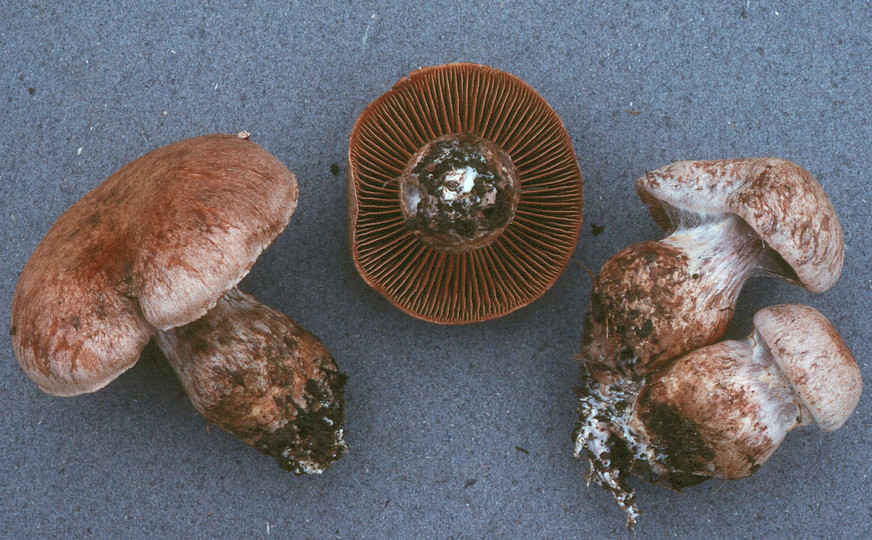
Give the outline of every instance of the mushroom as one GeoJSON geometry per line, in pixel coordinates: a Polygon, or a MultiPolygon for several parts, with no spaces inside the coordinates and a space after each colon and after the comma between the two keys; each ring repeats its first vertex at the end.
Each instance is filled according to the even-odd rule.
{"type": "Polygon", "coordinates": [[[296,206],[298,187],[295,176],[276,158],[242,134],[238,135],[205,135],[159,148],[129,163],[83,197],[58,219],[32,255],[19,278],[12,305],[12,337],[15,354],[23,370],[44,391],[55,396],[72,396],[99,390],[134,365],[147,342],[154,337],[176,371],[195,407],[211,421],[277,459],[282,467],[298,473],[321,471],[347,451],[343,438],[343,376],[321,342],[293,321],[235,289],[261,252],[284,230],[296,206]]]}
{"type": "Polygon", "coordinates": [[[775,275],[799,284],[812,292],[823,292],[833,285],[841,273],[844,250],[843,232],[834,208],[818,182],[803,167],[781,158],[736,159],[732,160],[678,162],[649,173],[638,179],[636,185],[640,197],[648,204],[652,217],[669,235],[664,239],[633,244],[608,261],[595,281],[581,354],[595,376],[603,380],[624,375],[642,376],[657,371],[680,354],[713,343],[723,335],[731,319],[740,290],[747,279],[754,275],[775,275]]]}
{"type": "Polygon", "coordinates": [[[484,321],[505,315],[536,300],[555,282],[567,264],[577,242],[582,219],[582,180],[571,141],[559,117],[536,91],[513,75],[482,65],[459,63],[421,69],[411,74],[366,108],[354,126],[349,147],[348,186],[351,248],[357,269],[366,282],[407,314],[432,322],[450,324],[484,321]]]}
{"type": "Polygon", "coordinates": [[[812,422],[824,431],[834,431],[843,425],[856,407],[862,391],[862,379],[858,365],[847,345],[832,324],[817,310],[806,305],[783,304],[765,308],[755,314],[753,333],[745,340],[721,342],[687,354],[656,374],[643,386],[633,409],[630,426],[646,449],[646,459],[660,478],[676,488],[713,478],[736,479],[749,476],[773,454],[789,430],[812,422]]]}
{"type": "Polygon", "coordinates": [[[608,399],[612,409],[605,409],[608,423],[588,415],[586,424],[578,427],[593,444],[586,445],[578,438],[576,445],[577,456],[587,448],[591,465],[591,478],[611,491],[628,514],[628,526],[639,516],[627,480],[632,472],[646,475],[649,480],[678,490],[712,478],[736,479],[749,476],[775,452],[789,430],[812,422],[825,431],[833,431],[843,425],[858,404],[863,381],[857,363],[838,331],[819,311],[805,305],[785,304],[764,308],[754,316],[754,332],[745,340],[720,342],[682,356],[652,376],[633,393],[624,394],[624,402],[608,399]]]}

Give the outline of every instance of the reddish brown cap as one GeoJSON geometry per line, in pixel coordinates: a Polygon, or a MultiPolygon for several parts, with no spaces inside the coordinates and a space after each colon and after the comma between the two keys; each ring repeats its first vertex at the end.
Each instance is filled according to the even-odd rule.
{"type": "Polygon", "coordinates": [[[582,220],[582,180],[572,144],[560,118],[538,93],[516,76],[486,66],[463,63],[424,68],[399,81],[394,88],[369,105],[357,121],[350,139],[348,179],[350,238],[355,263],[364,280],[402,310],[420,319],[447,324],[483,321],[505,315],[536,300],[558,279],[575,248],[582,220]],[[517,170],[522,188],[513,219],[492,243],[460,252],[443,251],[420,240],[406,225],[400,201],[399,181],[414,155],[428,143],[445,135],[468,133],[492,142],[508,155],[517,170]]]}
{"type": "Polygon", "coordinates": [[[843,232],[833,205],[815,178],[801,166],[786,160],[768,157],[764,158],[709,161],[684,161],[675,163],[648,173],[637,180],[637,192],[649,207],[652,216],[665,231],[671,232],[684,221],[703,220],[708,216],[727,213],[736,214],[748,223],[775,253],[777,262],[785,261],[788,267],[767,268],[803,286],[811,292],[822,292],[830,288],[840,276],[844,254],[843,232]]]}
{"type": "Polygon", "coordinates": [[[754,317],[755,337],[758,341],[763,340],[793,389],[801,405],[810,412],[816,424],[825,431],[833,431],[843,425],[858,404],[862,389],[862,379],[859,367],[846,343],[830,322],[817,310],[809,306],[794,304],[786,304],[768,307],[757,312],[754,317]]]}
{"type": "Polygon", "coordinates": [[[13,347],[23,369],[45,392],[66,397],[102,388],[135,363],[154,328],[169,329],[198,319],[246,275],[256,258],[286,226],[295,207],[298,191],[295,176],[276,158],[242,135],[206,135],[162,147],[122,167],[63,214],[42,240],[20,276],[13,301],[12,316],[13,347]]]}

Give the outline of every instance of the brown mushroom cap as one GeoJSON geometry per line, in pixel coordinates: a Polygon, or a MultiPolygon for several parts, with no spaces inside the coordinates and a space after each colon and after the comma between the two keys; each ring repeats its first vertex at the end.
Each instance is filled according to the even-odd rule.
{"type": "Polygon", "coordinates": [[[445,324],[477,322],[499,317],[526,305],[541,296],[560,276],[575,248],[582,220],[582,179],[571,141],[557,113],[528,85],[513,75],[486,66],[462,63],[425,68],[412,73],[367,107],[356,123],[350,139],[348,178],[350,237],[355,264],[365,281],[405,312],[422,319],[445,324]],[[471,133],[496,144],[508,154],[518,171],[522,189],[515,215],[501,235],[488,245],[457,254],[439,250],[423,242],[405,227],[399,197],[398,179],[415,153],[427,143],[449,133],[471,133]]]}
{"type": "Polygon", "coordinates": [[[764,341],[770,352],[792,387],[801,405],[810,412],[816,424],[825,431],[832,431],[839,428],[856,408],[862,391],[862,379],[859,367],[846,343],[830,322],[817,310],[809,306],[794,304],[784,304],[765,308],[754,315],[755,337],[758,342],[764,341]]]}
{"type": "Polygon", "coordinates": [[[648,173],[637,180],[636,186],[640,197],[648,204],[652,216],[667,233],[676,229],[688,213],[701,217],[726,213],[736,214],[748,223],[766,243],[789,267],[776,272],[814,292],[822,292],[830,288],[840,276],[844,254],[843,232],[833,205],[815,178],[801,166],[786,160],[768,157],[764,158],[706,161],[684,161],[675,163],[648,173]]]}
{"type": "Polygon", "coordinates": [[[191,322],[206,313],[223,293],[240,282],[264,248],[285,228],[296,205],[298,189],[295,177],[279,160],[254,143],[240,137],[222,134],[201,136],[159,148],[127,164],[86,195],[59,218],[37,248],[21,274],[13,300],[12,317],[13,346],[21,367],[44,391],[62,397],[98,390],[132,366],[153,332],[152,328],[167,329],[191,322]]]}

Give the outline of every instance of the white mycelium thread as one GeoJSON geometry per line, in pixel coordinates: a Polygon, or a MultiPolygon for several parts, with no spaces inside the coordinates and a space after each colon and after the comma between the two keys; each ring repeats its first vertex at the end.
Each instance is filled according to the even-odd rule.
{"type": "Polygon", "coordinates": [[[588,485],[593,482],[612,494],[618,504],[627,514],[627,526],[632,527],[638,518],[639,512],[634,499],[634,492],[627,483],[633,463],[637,460],[647,460],[647,451],[629,427],[629,420],[637,395],[644,381],[621,380],[604,388],[583,366],[583,384],[579,389],[579,419],[575,432],[574,456],[578,459],[586,452],[590,468],[586,479],[588,485]],[[615,443],[625,444],[632,457],[626,465],[614,462],[615,443]]]}
{"type": "Polygon", "coordinates": [[[474,182],[478,174],[472,167],[467,166],[461,169],[454,169],[445,174],[444,184],[440,189],[440,197],[446,201],[452,201],[461,196],[465,196],[471,193],[474,187],[474,182]]]}

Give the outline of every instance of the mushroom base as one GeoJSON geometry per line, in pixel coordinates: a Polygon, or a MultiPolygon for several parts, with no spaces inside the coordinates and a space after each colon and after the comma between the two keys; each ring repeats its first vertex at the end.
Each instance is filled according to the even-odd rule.
{"type": "Polygon", "coordinates": [[[638,391],[637,384],[627,379],[623,379],[613,384],[603,385],[582,365],[582,385],[575,389],[579,400],[579,419],[573,432],[574,446],[574,456],[579,460],[585,453],[589,463],[589,470],[586,480],[587,485],[594,483],[611,493],[617,503],[627,513],[627,528],[633,528],[639,515],[635,500],[635,493],[628,483],[636,459],[644,459],[645,453],[632,450],[626,441],[635,439],[621,429],[628,429],[628,421],[638,391]]]}
{"type": "Polygon", "coordinates": [[[344,412],[343,386],[347,378],[338,368],[324,345],[313,335],[282,314],[233,289],[225,294],[206,316],[188,325],[157,333],[156,341],[179,376],[194,406],[211,422],[232,433],[260,451],[276,458],[281,468],[300,474],[322,472],[348,451],[343,436],[344,412]]]}
{"type": "Polygon", "coordinates": [[[334,462],[347,453],[347,444],[342,438],[344,421],[343,388],[348,376],[338,371],[325,371],[322,380],[310,379],[306,384],[305,404],[293,403],[297,411],[295,420],[276,430],[264,433],[256,441],[246,441],[261,452],[275,458],[281,468],[298,474],[320,474],[334,462]]]}
{"type": "Polygon", "coordinates": [[[648,443],[645,435],[637,432],[633,427],[633,413],[637,399],[646,382],[643,378],[636,379],[624,378],[608,384],[601,383],[591,374],[586,365],[582,365],[582,384],[577,389],[579,419],[573,432],[574,455],[578,460],[584,455],[588,458],[589,470],[586,480],[587,485],[594,483],[609,492],[627,515],[627,527],[632,528],[638,519],[639,510],[635,500],[635,492],[629,483],[631,476],[640,477],[649,482],[677,490],[697,485],[711,478],[711,474],[696,474],[675,466],[675,456],[665,453],[663,448],[648,443]]]}

